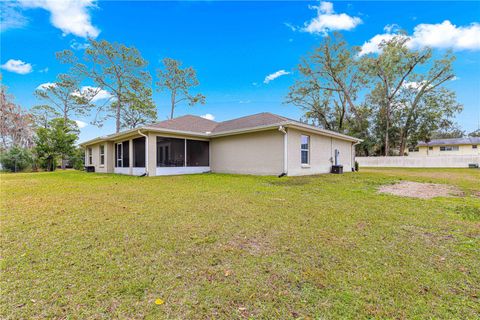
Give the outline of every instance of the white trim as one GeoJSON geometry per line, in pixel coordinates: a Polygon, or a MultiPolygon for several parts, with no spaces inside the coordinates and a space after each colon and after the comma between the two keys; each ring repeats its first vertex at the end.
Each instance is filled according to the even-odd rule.
{"type": "Polygon", "coordinates": [[[156,176],[169,175],[193,174],[204,173],[211,171],[209,166],[201,166],[197,167],[157,167],[156,170],[156,176]]]}
{"type": "Polygon", "coordinates": [[[116,174],[120,174],[129,175],[129,168],[127,167],[115,167],[114,169],[114,173],[116,174]]]}

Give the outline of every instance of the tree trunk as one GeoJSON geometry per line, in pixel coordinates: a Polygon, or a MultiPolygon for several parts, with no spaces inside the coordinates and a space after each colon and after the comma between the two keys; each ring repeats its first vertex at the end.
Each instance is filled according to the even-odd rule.
{"type": "Polygon", "coordinates": [[[66,169],[66,158],[65,160],[63,156],[62,155],[61,164],[61,169],[64,170],[66,169]]]}
{"type": "Polygon", "coordinates": [[[171,112],[170,119],[173,119],[174,114],[175,102],[175,91],[172,91],[171,96],[171,112]]]}
{"type": "Polygon", "coordinates": [[[116,133],[119,133],[120,131],[120,126],[121,126],[120,122],[121,116],[121,105],[120,95],[117,95],[116,115],[116,133]]]}

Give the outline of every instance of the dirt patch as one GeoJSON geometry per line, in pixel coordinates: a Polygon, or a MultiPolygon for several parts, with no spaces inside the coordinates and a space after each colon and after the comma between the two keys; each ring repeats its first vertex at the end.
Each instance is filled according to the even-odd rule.
{"type": "Polygon", "coordinates": [[[402,181],[392,185],[387,185],[380,187],[378,191],[381,193],[386,193],[395,195],[399,196],[420,198],[424,199],[428,199],[436,197],[443,197],[462,196],[464,195],[461,190],[454,186],[444,184],[422,183],[407,181],[402,181]]]}

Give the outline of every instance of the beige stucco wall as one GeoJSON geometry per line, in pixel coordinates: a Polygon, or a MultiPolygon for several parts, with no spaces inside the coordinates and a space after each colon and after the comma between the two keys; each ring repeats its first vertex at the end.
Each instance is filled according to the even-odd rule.
{"type": "Polygon", "coordinates": [[[113,143],[109,142],[102,142],[85,147],[85,165],[89,166],[88,157],[88,148],[92,148],[92,164],[95,168],[95,172],[106,173],[112,173],[114,165],[114,152],[113,143]],[[104,165],[100,165],[100,148],[101,144],[105,146],[105,161],[104,165]]]}
{"type": "Polygon", "coordinates": [[[212,172],[225,173],[268,175],[280,175],[283,171],[283,153],[284,149],[283,134],[277,130],[264,131],[230,136],[225,137],[213,138],[210,143],[210,167],[212,172]]]}
{"type": "Polygon", "coordinates": [[[480,144],[476,149],[472,148],[472,147],[471,143],[470,145],[459,145],[459,150],[457,151],[440,151],[440,146],[432,146],[433,150],[428,150],[428,147],[424,146],[419,147],[419,151],[417,152],[409,152],[408,155],[411,156],[441,156],[464,155],[480,155],[480,144]]]}
{"type": "Polygon", "coordinates": [[[343,165],[344,172],[348,172],[351,171],[353,161],[352,142],[342,140],[312,133],[300,131],[296,129],[288,128],[288,175],[309,175],[325,173],[329,173],[334,160],[334,150],[338,149],[340,153],[339,156],[339,164],[343,165]],[[310,136],[310,165],[301,165],[301,136],[302,134],[310,136]]]}

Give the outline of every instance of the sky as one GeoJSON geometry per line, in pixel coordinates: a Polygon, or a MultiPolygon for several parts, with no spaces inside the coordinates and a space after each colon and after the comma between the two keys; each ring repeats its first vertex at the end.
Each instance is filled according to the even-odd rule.
{"type": "MultiPolygon", "coordinates": [[[[206,95],[206,105],[180,105],[174,115],[194,114],[221,121],[260,112],[271,112],[297,119],[304,113],[299,108],[285,103],[285,96],[298,75],[295,69],[301,58],[318,46],[323,37],[335,31],[341,32],[349,44],[361,46],[363,54],[376,53],[381,39],[387,39],[400,30],[405,30],[410,37],[409,44],[412,48],[432,47],[437,58],[451,48],[458,59],[454,63],[456,78],[446,85],[456,91],[458,100],[465,108],[455,119],[465,131],[470,132],[480,127],[480,1],[447,2],[417,1],[346,1],[334,2],[300,1],[295,2],[253,1],[234,2],[230,1],[104,1],[82,0],[21,0],[1,2],[0,49],[0,64],[3,84],[8,87],[16,102],[27,109],[42,103],[32,93],[42,84],[54,82],[57,75],[68,71],[68,66],[60,64],[55,57],[56,52],[69,48],[81,56],[88,37],[135,46],[149,63],[148,68],[155,81],[155,70],[161,67],[162,58],[168,57],[181,60],[185,66],[196,68],[200,85],[191,92],[206,95]]],[[[90,124],[91,117],[76,119],[81,126],[80,142],[114,132],[114,121],[107,121],[101,129],[90,124]]],[[[159,120],[167,119],[170,111],[166,94],[155,90],[153,98],[157,106],[159,120]]]]}

